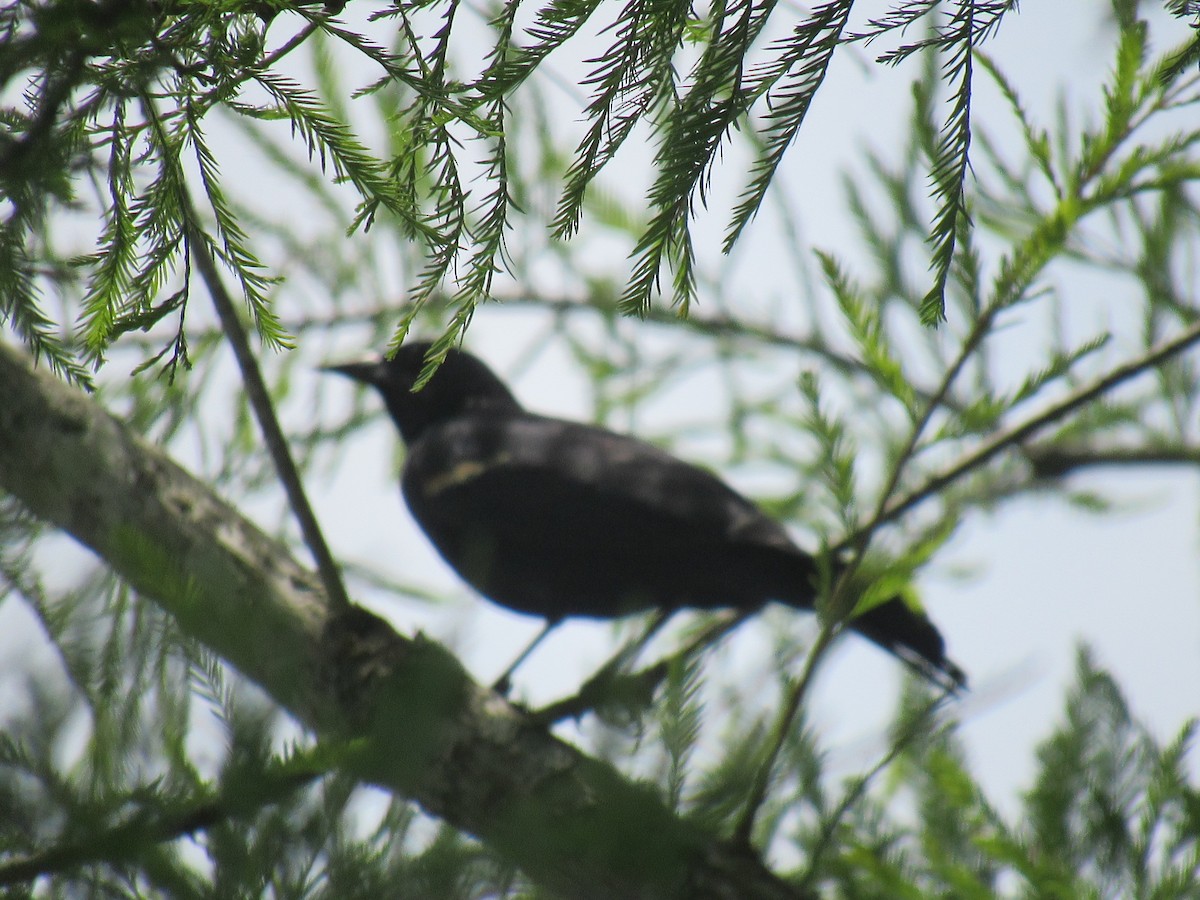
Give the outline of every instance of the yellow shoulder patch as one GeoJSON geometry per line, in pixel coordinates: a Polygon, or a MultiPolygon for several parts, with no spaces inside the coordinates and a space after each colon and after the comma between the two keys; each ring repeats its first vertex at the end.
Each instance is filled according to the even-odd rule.
{"type": "Polygon", "coordinates": [[[434,496],[446,490],[469,482],[491,469],[501,466],[509,462],[512,457],[508,454],[499,454],[493,458],[485,460],[469,460],[461,462],[451,467],[446,471],[426,480],[423,486],[423,493],[427,496],[434,496]]]}

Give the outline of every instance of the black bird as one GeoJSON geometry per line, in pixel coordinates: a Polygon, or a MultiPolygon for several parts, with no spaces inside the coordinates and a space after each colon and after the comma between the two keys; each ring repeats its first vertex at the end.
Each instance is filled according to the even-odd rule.
{"type": "MultiPolygon", "coordinates": [[[[813,609],[818,563],[794,544],[784,528],[710,472],[684,462],[643,441],[589,425],[546,417],[525,411],[505,384],[479,358],[452,348],[428,383],[413,391],[431,344],[405,343],[392,358],[330,366],[332,370],[378,389],[408,449],[401,489],[413,516],[445,560],[476,590],[498,604],[555,622],[568,617],[612,618],[653,608],[667,612],[681,607],[756,609],[773,600],[807,611],[813,609]]],[[[854,618],[848,625],[945,687],[964,686],[964,673],[945,656],[943,639],[929,619],[895,597],[854,618]]]]}

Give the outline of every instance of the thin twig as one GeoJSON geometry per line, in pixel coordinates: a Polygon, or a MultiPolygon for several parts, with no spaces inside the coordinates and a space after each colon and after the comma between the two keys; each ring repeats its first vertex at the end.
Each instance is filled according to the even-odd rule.
{"type": "Polygon", "coordinates": [[[258,70],[266,69],[278,62],[310,37],[321,26],[321,21],[315,18],[309,18],[307,24],[285,43],[259,61],[254,68],[258,70]]]}
{"type": "Polygon", "coordinates": [[[747,847],[752,847],[751,839],[757,814],[765,800],[775,766],[792,724],[815,673],[817,664],[836,635],[838,622],[828,620],[822,623],[815,642],[806,657],[804,667],[799,678],[792,682],[787,694],[787,699],[772,730],[774,737],[766,756],[756,772],[743,813],[734,830],[733,839],[735,843],[747,847]]]}
{"type": "MultiPolygon", "coordinates": [[[[980,467],[1006,449],[1018,446],[1044,428],[1062,419],[1127,381],[1165,362],[1200,342],[1200,322],[1196,322],[1174,338],[1161,342],[1143,355],[1121,365],[1021,423],[998,433],[954,465],[928,480],[925,484],[897,502],[888,505],[864,530],[868,533],[883,524],[895,520],[973,470],[980,467]]],[[[856,536],[852,536],[843,543],[853,547],[856,536]]]]}
{"type": "Polygon", "coordinates": [[[1080,468],[1105,466],[1194,465],[1200,464],[1200,447],[1168,446],[1122,447],[1098,450],[1061,448],[1051,445],[1026,448],[1026,456],[1038,478],[1060,478],[1080,468]]]}
{"type": "Polygon", "coordinates": [[[83,71],[86,55],[81,49],[75,49],[61,62],[52,76],[49,64],[44,71],[46,86],[42,93],[41,102],[37,111],[21,139],[8,143],[0,157],[0,171],[13,172],[22,170],[27,166],[30,155],[41,152],[43,143],[48,139],[57,122],[59,112],[77,86],[78,75],[83,71]]]}
{"type": "MultiPolygon", "coordinates": [[[[724,315],[691,315],[683,319],[671,311],[651,309],[640,319],[641,323],[680,329],[707,337],[735,339],[812,355],[844,375],[872,377],[871,368],[860,359],[840,352],[818,336],[781,333],[766,326],[743,321],[724,315]]],[[[531,307],[546,311],[556,316],[586,314],[605,317],[620,315],[618,308],[599,302],[522,294],[515,296],[495,295],[486,308],[502,314],[506,310],[531,307]]],[[[365,323],[374,325],[384,321],[395,321],[405,314],[406,306],[390,306],[348,314],[340,313],[282,320],[284,327],[295,335],[309,329],[324,330],[337,327],[352,327],[365,323]]],[[[949,395],[939,398],[943,407],[955,412],[963,412],[963,405],[949,395]]],[[[935,395],[927,389],[913,385],[913,395],[924,403],[931,403],[935,395]]],[[[197,339],[204,338],[205,332],[197,331],[192,334],[197,339]]],[[[129,338],[136,343],[140,337],[134,333],[129,338]]]]}
{"type": "Polygon", "coordinates": [[[300,476],[288,448],[287,442],[274,411],[273,404],[232,299],[223,284],[205,236],[200,229],[191,198],[185,194],[181,199],[188,226],[188,252],[193,256],[215,306],[224,332],[237,360],[249,404],[258,422],[265,442],[300,528],[304,540],[315,560],[319,575],[334,611],[344,611],[351,606],[337,566],[306,496],[300,476]]]}
{"type": "Polygon", "coordinates": [[[164,843],[254,814],[267,807],[278,804],[325,773],[320,770],[291,772],[279,775],[261,773],[252,795],[240,789],[235,793],[224,793],[214,798],[195,800],[177,809],[164,811],[138,804],[124,821],[106,830],[90,834],[84,840],[50,847],[28,856],[9,859],[0,865],[0,886],[26,883],[40,877],[69,872],[81,866],[98,862],[113,864],[143,851],[150,845],[164,843]]]}
{"type": "Polygon", "coordinates": [[[875,532],[883,522],[885,505],[897,488],[904,468],[914,456],[922,434],[965,365],[987,334],[993,320],[1001,305],[997,303],[989,307],[976,320],[958,354],[925,404],[921,415],[914,423],[906,442],[890,471],[889,477],[867,526],[858,530],[833,550],[835,556],[850,548],[854,551],[849,562],[839,574],[831,590],[827,614],[822,616],[818,636],[807,657],[801,677],[793,683],[773,732],[772,744],[757,774],[743,813],[735,832],[735,840],[749,846],[757,813],[765,799],[773,769],[792,726],[793,721],[810,686],[817,663],[853,612],[852,597],[848,588],[875,532]]]}
{"type": "Polygon", "coordinates": [[[808,855],[807,872],[801,883],[801,887],[811,887],[810,883],[818,872],[820,859],[830,844],[837,826],[852,806],[861,799],[870,783],[874,779],[897,759],[919,734],[923,733],[925,726],[939,707],[946,702],[948,694],[941,694],[928,701],[919,712],[906,720],[903,731],[892,743],[889,749],[873,768],[855,780],[832,813],[824,822],[819,839],[808,855]]]}
{"type": "MultiPolygon", "coordinates": [[[[640,322],[670,326],[710,337],[725,337],[752,341],[768,346],[796,350],[819,357],[845,375],[873,376],[871,368],[860,359],[840,353],[819,337],[784,334],[768,327],[742,321],[726,315],[690,315],[682,318],[673,311],[650,308],[640,318],[640,322]]],[[[529,295],[507,297],[496,296],[499,307],[534,306],[557,314],[583,312],[609,316],[620,315],[620,310],[614,305],[529,295]]],[[[929,403],[933,403],[934,395],[927,390],[913,386],[914,395],[929,403]]],[[[944,406],[953,410],[961,410],[960,406],[945,395],[939,398],[944,406]]]]}

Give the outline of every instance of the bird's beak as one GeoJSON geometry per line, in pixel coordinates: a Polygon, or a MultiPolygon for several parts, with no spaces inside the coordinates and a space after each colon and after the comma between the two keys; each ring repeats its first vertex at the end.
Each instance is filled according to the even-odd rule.
{"type": "Polygon", "coordinates": [[[376,357],[338,364],[322,366],[320,371],[337,373],[363,383],[374,385],[379,384],[382,379],[384,372],[383,359],[376,357]]]}

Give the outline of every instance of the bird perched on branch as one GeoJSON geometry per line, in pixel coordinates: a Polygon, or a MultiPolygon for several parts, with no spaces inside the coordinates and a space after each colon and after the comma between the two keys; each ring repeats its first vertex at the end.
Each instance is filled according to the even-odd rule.
{"type": "MultiPolygon", "coordinates": [[[[568,617],[613,618],[652,609],[668,612],[682,607],[754,610],[774,600],[805,611],[814,608],[818,562],[795,545],[783,527],[708,471],[682,461],[646,442],[597,427],[528,413],[501,380],[480,359],[453,348],[426,384],[414,391],[432,344],[405,343],[393,357],[332,366],[328,369],[377,388],[408,449],[400,485],[412,515],[445,560],[482,595],[512,610],[544,617],[550,625],[568,617]]],[[[965,685],[964,673],[945,656],[943,638],[927,617],[895,597],[853,618],[847,625],[897,656],[935,682],[952,689],[965,685]]]]}

